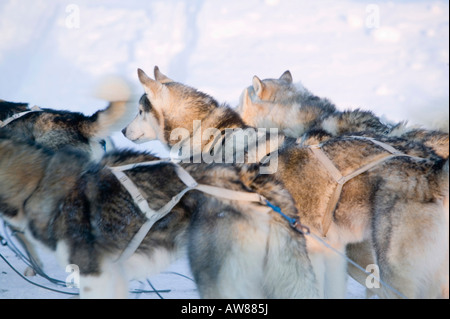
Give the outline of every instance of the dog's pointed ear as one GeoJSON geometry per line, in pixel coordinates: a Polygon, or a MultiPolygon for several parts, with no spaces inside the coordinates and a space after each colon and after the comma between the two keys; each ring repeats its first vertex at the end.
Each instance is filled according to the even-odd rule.
{"type": "Polygon", "coordinates": [[[159,82],[164,84],[165,83],[174,82],[174,81],[165,75],[160,71],[158,66],[155,66],[154,71],[154,76],[156,81],[160,81],[159,82]]]}
{"type": "Polygon", "coordinates": [[[291,74],[289,70],[288,70],[284,72],[279,79],[282,80],[283,80],[289,83],[290,85],[293,81],[293,79],[291,74]]]}
{"type": "Polygon", "coordinates": [[[263,95],[264,87],[264,83],[256,76],[254,76],[252,82],[254,91],[257,96],[261,99],[262,95],[263,95]]]}
{"type": "Polygon", "coordinates": [[[249,94],[249,88],[248,88],[244,90],[242,100],[242,104],[244,109],[245,109],[247,105],[248,106],[252,104],[252,101],[249,94]]]}
{"type": "Polygon", "coordinates": [[[148,76],[142,69],[138,68],[137,70],[139,81],[140,79],[141,84],[145,86],[145,85],[150,83],[151,81],[155,81],[148,77],[148,76]]]}
{"type": "Polygon", "coordinates": [[[161,89],[162,85],[161,83],[150,78],[143,70],[139,69],[138,70],[138,75],[139,79],[145,90],[150,99],[154,99],[157,95],[158,93],[161,89]]]}

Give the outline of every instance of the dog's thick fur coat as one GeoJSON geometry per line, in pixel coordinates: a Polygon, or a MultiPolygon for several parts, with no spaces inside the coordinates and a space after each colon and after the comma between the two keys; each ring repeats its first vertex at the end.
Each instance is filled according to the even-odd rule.
{"type": "MultiPolygon", "coordinates": [[[[393,158],[348,182],[344,187],[326,239],[330,245],[344,253],[347,244],[368,241],[380,270],[381,277],[406,296],[412,298],[433,298],[442,296],[442,291],[448,288],[448,215],[444,208],[443,202],[448,192],[448,161],[437,156],[422,146],[416,148],[426,153],[423,159],[404,157],[393,158]]],[[[147,94],[141,99],[140,114],[124,131],[130,139],[143,141],[153,138],[166,137],[170,131],[178,127],[189,129],[193,120],[201,120],[203,127],[214,127],[221,131],[228,127],[246,126],[239,115],[225,105],[220,105],[212,98],[194,89],[171,80],[160,73],[159,69],[155,68],[155,80],[148,77],[143,71],[139,71],[139,77],[147,94]],[[135,137],[129,132],[134,132],[138,126],[141,133],[135,137]],[[147,123],[148,131],[140,123],[147,123]]],[[[321,223],[327,202],[335,186],[335,182],[310,151],[306,145],[285,144],[278,154],[280,163],[276,176],[293,196],[301,220],[316,233],[321,234],[321,223]]],[[[345,293],[346,261],[307,236],[307,247],[315,272],[321,296],[334,297],[343,297],[345,293]]],[[[338,138],[331,138],[323,143],[322,149],[343,174],[386,155],[386,151],[370,142],[349,136],[338,138]]],[[[395,139],[384,142],[406,146],[409,141],[395,139]]],[[[385,297],[399,297],[391,291],[383,290],[378,295],[385,297]]],[[[174,142],[165,138],[161,140],[172,147],[174,142]]],[[[403,148],[409,153],[415,153],[415,149],[403,148]]]]}
{"type": "Polygon", "coordinates": [[[350,135],[357,133],[362,133],[366,135],[384,135],[394,137],[399,137],[420,142],[432,148],[440,157],[449,158],[449,143],[448,126],[446,132],[438,130],[428,130],[421,128],[409,127],[406,122],[392,124],[384,122],[372,112],[360,109],[339,111],[333,103],[328,99],[316,96],[299,83],[293,83],[291,72],[287,71],[278,79],[267,79],[261,80],[255,75],[252,85],[243,91],[238,109],[244,121],[248,125],[267,128],[278,128],[286,135],[297,139],[312,130],[317,129],[323,130],[332,136],[350,135]]]}
{"type": "MultiPolygon", "coordinates": [[[[134,114],[135,106],[124,100],[110,102],[108,107],[89,116],[80,113],[61,110],[43,109],[41,111],[31,112],[9,123],[3,130],[9,130],[16,136],[25,140],[33,141],[46,147],[53,150],[58,150],[68,146],[74,147],[89,154],[94,159],[99,159],[105,152],[105,148],[112,149],[111,141],[106,142],[109,136],[125,127],[132,119],[130,114],[134,114]]],[[[22,112],[29,111],[28,104],[0,101],[0,120],[4,120],[11,116],[22,112]]]]}
{"type": "MultiPolygon", "coordinates": [[[[117,260],[146,219],[130,195],[108,167],[155,160],[153,155],[131,151],[113,152],[104,156],[100,163],[90,163],[84,153],[66,150],[55,152],[13,139],[10,135],[0,134],[0,211],[9,223],[24,230],[28,238],[54,251],[63,265],[76,264],[80,271],[80,293],[82,298],[128,297],[128,280],[157,273],[187,249],[191,266],[202,298],[318,298],[314,276],[306,250],[305,238],[294,230],[278,215],[268,212],[266,207],[255,204],[220,199],[195,191],[188,192],[174,209],[154,225],[134,255],[127,260],[117,260]]],[[[275,180],[269,176],[257,176],[257,169],[251,166],[238,168],[230,165],[216,165],[195,164],[184,167],[198,182],[234,190],[258,192],[283,209],[287,215],[296,216],[296,209],[290,194],[275,180]]],[[[176,175],[172,162],[135,168],[125,172],[140,189],[152,209],[158,210],[185,186],[176,175]]]]}
{"type": "MultiPolygon", "coordinates": [[[[117,81],[113,82],[109,81],[101,84],[96,91],[96,97],[110,102],[106,109],[100,110],[89,116],[80,113],[63,110],[55,110],[44,108],[32,113],[27,103],[17,103],[0,100],[0,124],[4,121],[23,112],[30,112],[6,124],[0,126],[0,130],[7,131],[15,137],[37,143],[50,150],[54,151],[70,147],[86,153],[90,159],[99,160],[105,152],[114,149],[114,143],[110,137],[114,132],[119,131],[129,123],[136,108],[133,104],[128,102],[131,93],[127,83],[117,81]]],[[[33,246],[20,232],[16,231],[16,235],[24,246],[30,257],[39,268],[43,266],[33,246]]],[[[24,271],[26,275],[35,275],[35,269],[28,268],[24,271]]]]}
{"type": "MultiPolygon", "coordinates": [[[[448,160],[449,150],[448,119],[446,129],[442,131],[408,126],[406,122],[386,124],[372,112],[359,109],[342,111],[337,110],[328,99],[319,97],[313,94],[300,83],[293,84],[291,72],[287,71],[278,79],[270,79],[260,80],[256,75],[251,86],[245,89],[241,96],[239,110],[246,124],[280,129],[286,134],[292,137],[301,139],[303,145],[308,144],[318,144],[334,136],[355,135],[372,137],[392,145],[394,143],[405,153],[409,154],[414,153],[414,149],[421,143],[433,151],[423,152],[417,156],[428,157],[434,153],[443,158],[448,160]],[[385,136],[402,138],[400,140],[386,139],[385,136]],[[415,147],[410,148],[413,143],[415,147]]],[[[362,265],[375,264],[371,251],[367,251],[368,244],[364,242],[360,244],[351,244],[347,246],[347,253],[349,257],[362,265]]],[[[349,273],[363,285],[366,280],[365,276],[361,276],[361,271],[349,264],[349,273]]],[[[444,207],[448,217],[449,199],[448,191],[444,201],[444,207]]]]}

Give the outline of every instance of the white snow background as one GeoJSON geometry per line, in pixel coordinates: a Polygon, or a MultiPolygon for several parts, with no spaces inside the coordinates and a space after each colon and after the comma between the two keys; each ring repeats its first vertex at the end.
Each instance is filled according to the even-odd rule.
{"type": "MultiPolygon", "coordinates": [[[[106,106],[106,102],[91,97],[94,89],[107,75],[118,75],[125,78],[133,85],[136,99],[143,93],[135,74],[138,67],[152,75],[155,64],[170,78],[197,88],[232,106],[236,106],[242,90],[250,84],[254,74],[262,78],[277,78],[286,70],[290,70],[296,83],[300,81],[315,94],[330,98],[341,110],[359,108],[370,110],[390,121],[408,120],[411,124],[448,129],[449,83],[449,1],[404,0],[394,1],[320,0],[316,1],[282,0],[151,0],[147,1],[89,0],[0,0],[0,99],[26,103],[43,107],[83,112],[88,115],[106,106]]],[[[26,282],[0,260],[0,298],[66,298],[70,297],[38,288],[26,282]]],[[[161,294],[164,298],[198,298],[194,284],[188,279],[173,273],[165,273],[150,279],[156,288],[172,290],[161,294]]],[[[117,133],[113,139],[119,147],[133,147],[161,152],[160,144],[156,141],[136,146],[117,133]]],[[[44,254],[47,273],[64,281],[68,274],[51,257],[44,254]]],[[[26,266],[6,247],[0,247],[0,253],[22,273],[26,266]]],[[[348,298],[364,298],[364,288],[349,280],[348,298]]],[[[172,265],[169,270],[191,276],[185,259],[172,265]]],[[[43,278],[31,276],[30,280],[54,287],[43,278]]],[[[160,298],[155,294],[132,294],[136,298],[160,298]]],[[[132,284],[138,288],[150,289],[146,282],[132,284]]]]}

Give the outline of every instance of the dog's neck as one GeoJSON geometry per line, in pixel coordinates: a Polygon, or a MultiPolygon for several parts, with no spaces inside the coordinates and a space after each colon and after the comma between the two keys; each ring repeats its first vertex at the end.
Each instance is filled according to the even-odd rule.
{"type": "MultiPolygon", "coordinates": [[[[283,134],[279,134],[277,130],[267,130],[261,131],[247,125],[236,111],[227,105],[216,106],[209,108],[209,112],[205,112],[203,117],[194,118],[191,124],[187,121],[181,123],[181,128],[184,134],[176,140],[171,140],[170,136],[174,130],[180,128],[166,120],[164,124],[165,136],[168,145],[172,152],[171,156],[180,159],[195,157],[201,154],[211,153],[214,148],[215,155],[219,152],[229,152],[229,149],[225,150],[227,141],[235,144],[234,150],[234,154],[240,154],[247,159],[248,152],[258,145],[257,155],[255,155],[258,162],[269,153],[276,151],[286,138],[283,134]],[[246,136],[233,141],[233,137],[243,132],[251,135],[250,139],[246,134],[246,136]]],[[[190,117],[186,113],[186,118],[190,117]]]]}
{"type": "Polygon", "coordinates": [[[211,104],[204,108],[209,111],[201,113],[199,111],[197,117],[192,117],[192,115],[188,114],[175,121],[170,119],[169,117],[165,117],[164,123],[164,137],[169,147],[177,145],[185,146],[197,137],[205,137],[201,142],[201,149],[203,150],[207,145],[211,143],[211,139],[206,138],[206,134],[212,130],[218,131],[224,134],[226,129],[246,128],[248,127],[237,112],[227,105],[221,105],[219,106],[211,104]],[[182,137],[174,140],[172,137],[177,137],[178,132],[184,133],[182,137]]]}

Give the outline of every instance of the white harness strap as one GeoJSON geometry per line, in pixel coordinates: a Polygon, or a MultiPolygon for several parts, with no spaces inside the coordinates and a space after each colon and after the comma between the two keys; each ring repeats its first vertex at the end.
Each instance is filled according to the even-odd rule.
{"type": "Polygon", "coordinates": [[[28,111],[27,111],[15,114],[8,118],[3,121],[0,120],[0,128],[2,128],[4,127],[13,121],[18,119],[29,113],[36,112],[40,112],[42,111],[38,106],[34,106],[28,111]]]}
{"type": "Polygon", "coordinates": [[[176,195],[165,205],[157,211],[150,208],[147,201],[138,188],[134,183],[123,171],[132,169],[136,167],[154,165],[160,164],[167,161],[159,160],[161,161],[155,161],[139,163],[114,167],[109,167],[111,171],[127,190],[136,204],[145,215],[147,220],[134,236],[127,247],[122,253],[118,260],[119,261],[123,261],[132,256],[142,242],[148,232],[156,222],[168,214],[181,199],[185,193],[194,188],[197,184],[195,180],[180,166],[174,163],[175,164],[177,174],[186,186],[181,192],[176,195]]]}
{"type": "Polygon", "coordinates": [[[218,187],[202,184],[198,184],[186,170],[176,163],[165,160],[155,160],[157,161],[144,162],[114,167],[108,167],[112,172],[130,194],[136,204],[145,215],[147,220],[133,237],[130,242],[117,261],[124,261],[131,257],[140,245],[151,228],[156,222],[168,214],[187,192],[194,189],[201,191],[210,195],[229,200],[245,201],[250,202],[265,203],[265,198],[257,193],[234,191],[218,187]],[[187,187],[173,197],[170,201],[157,211],[150,208],[147,201],[138,188],[134,183],[123,171],[142,166],[148,166],[161,164],[164,163],[171,163],[175,165],[175,171],[180,179],[187,187]]]}
{"type": "Polygon", "coordinates": [[[351,137],[369,141],[381,147],[390,153],[374,161],[362,166],[344,177],[339,170],[323,151],[320,145],[309,146],[309,149],[313,155],[317,158],[322,165],[329,173],[336,183],[336,187],[327,204],[326,210],[323,217],[322,224],[322,236],[325,238],[331,225],[336,208],[340,198],[343,186],[346,182],[380,164],[394,157],[408,157],[418,159],[420,158],[408,155],[401,152],[389,145],[381,142],[369,137],[355,136],[349,136],[351,137]]]}
{"type": "Polygon", "coordinates": [[[202,184],[198,184],[195,189],[207,194],[224,199],[238,201],[254,202],[259,203],[265,204],[265,198],[261,195],[257,193],[244,192],[229,190],[224,188],[202,184]]]}

